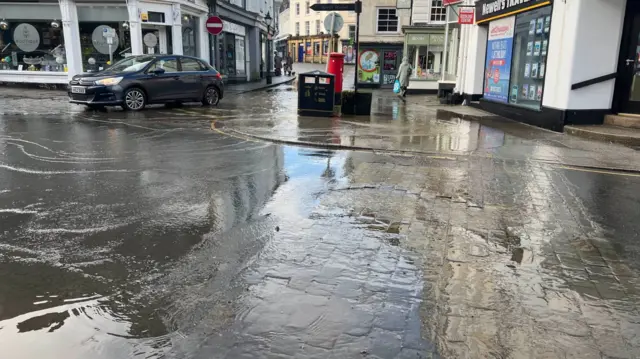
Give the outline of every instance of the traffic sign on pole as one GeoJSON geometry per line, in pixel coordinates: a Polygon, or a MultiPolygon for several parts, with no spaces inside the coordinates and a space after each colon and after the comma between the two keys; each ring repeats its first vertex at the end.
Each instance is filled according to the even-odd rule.
{"type": "Polygon", "coordinates": [[[206,24],[206,31],[213,35],[217,35],[221,33],[223,30],[223,22],[221,18],[217,16],[211,16],[207,19],[206,24]]]}
{"type": "Polygon", "coordinates": [[[315,11],[356,11],[356,7],[355,3],[317,3],[310,6],[311,9],[315,11]]]}

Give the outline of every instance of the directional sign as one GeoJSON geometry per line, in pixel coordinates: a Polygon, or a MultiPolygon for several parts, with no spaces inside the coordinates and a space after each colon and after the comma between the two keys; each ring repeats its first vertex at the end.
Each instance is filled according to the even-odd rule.
{"type": "Polygon", "coordinates": [[[317,3],[310,6],[311,9],[315,11],[356,11],[356,7],[355,3],[317,3]]]}
{"type": "Polygon", "coordinates": [[[221,33],[223,30],[223,22],[221,18],[217,16],[212,16],[207,19],[206,24],[206,28],[209,33],[213,35],[217,35],[221,33]]]}

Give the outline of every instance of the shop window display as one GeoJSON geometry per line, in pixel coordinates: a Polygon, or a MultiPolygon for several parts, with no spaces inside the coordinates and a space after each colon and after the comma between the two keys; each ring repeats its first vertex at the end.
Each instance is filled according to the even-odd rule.
{"type": "Polygon", "coordinates": [[[34,71],[54,71],[59,72],[66,71],[66,55],[61,24],[57,21],[30,21],[12,20],[0,28],[0,70],[34,71]]]}
{"type": "Polygon", "coordinates": [[[515,21],[515,31],[513,41],[513,48],[509,102],[521,106],[537,109],[541,107],[548,49],[551,18],[551,7],[545,7],[517,15],[515,21]]]}
{"type": "Polygon", "coordinates": [[[80,22],[79,26],[83,68],[88,72],[94,72],[102,70],[108,67],[112,64],[122,59],[131,53],[131,46],[129,32],[124,23],[112,22],[105,23],[91,22],[80,22]],[[115,34],[110,45],[104,36],[105,30],[115,29],[115,34]]]}
{"type": "Polygon", "coordinates": [[[183,54],[189,56],[197,56],[196,49],[196,17],[189,15],[184,15],[182,22],[182,34],[183,54]]]}
{"type": "Polygon", "coordinates": [[[417,46],[413,45],[408,47],[408,52],[409,60],[412,64],[414,68],[411,78],[413,79],[426,80],[433,80],[435,81],[440,79],[442,63],[442,46],[417,46]],[[431,51],[433,50],[440,50],[438,51],[431,51]]]}

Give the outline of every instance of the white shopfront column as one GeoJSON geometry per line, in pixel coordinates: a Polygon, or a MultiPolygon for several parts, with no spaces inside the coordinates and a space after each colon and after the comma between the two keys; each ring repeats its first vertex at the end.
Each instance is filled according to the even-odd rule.
{"type": "Polygon", "coordinates": [[[127,5],[129,16],[130,35],[131,41],[131,49],[132,55],[143,55],[143,47],[140,14],[139,8],[139,4],[137,0],[128,0],[127,5]]]}
{"type": "Polygon", "coordinates": [[[208,63],[210,58],[209,37],[210,36],[206,29],[206,22],[208,18],[208,15],[204,14],[197,18],[197,34],[196,38],[198,43],[197,44],[197,53],[198,57],[202,59],[208,63]]]}
{"type": "Polygon", "coordinates": [[[173,54],[179,55],[183,55],[182,30],[182,18],[181,9],[179,4],[172,4],[172,8],[173,22],[171,27],[172,43],[173,54]]]}
{"type": "Polygon", "coordinates": [[[570,90],[573,84],[616,72],[623,24],[626,7],[626,0],[595,1],[591,0],[575,0],[571,1],[555,1],[553,7],[543,99],[543,106],[563,110],[588,110],[611,109],[615,82],[611,80],[575,90],[570,90]]]}
{"type": "Polygon", "coordinates": [[[80,39],[77,10],[75,2],[72,0],[60,0],[60,6],[63,29],[63,34],[65,42],[66,60],[67,61],[68,77],[70,79],[75,75],[83,72],[82,63],[82,59],[80,39]]]}
{"type": "Polygon", "coordinates": [[[460,46],[464,48],[465,57],[462,62],[463,65],[458,79],[457,86],[462,94],[470,96],[480,97],[483,93],[483,85],[486,51],[486,47],[488,35],[488,31],[487,27],[475,25],[462,25],[469,27],[466,32],[464,42],[460,46]]]}

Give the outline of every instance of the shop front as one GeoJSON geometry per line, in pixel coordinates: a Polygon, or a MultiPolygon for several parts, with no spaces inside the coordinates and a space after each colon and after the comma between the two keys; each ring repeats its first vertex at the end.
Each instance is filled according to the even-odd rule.
{"type": "Polygon", "coordinates": [[[357,67],[357,77],[358,85],[362,87],[373,88],[392,88],[396,78],[397,72],[402,60],[402,44],[384,43],[361,43],[360,46],[357,67]]]}
{"type": "Polygon", "coordinates": [[[345,53],[344,62],[346,64],[355,64],[356,60],[356,52],[355,47],[352,40],[348,39],[349,40],[341,40],[341,51],[344,55],[345,53]]]}
{"type": "Polygon", "coordinates": [[[475,1],[476,25],[462,25],[461,32],[462,70],[456,85],[468,102],[490,112],[534,125],[560,131],[567,124],[601,124],[606,114],[614,112],[640,113],[640,91],[635,79],[640,67],[638,40],[640,33],[640,6],[636,0],[606,1],[579,0],[567,1],[536,0],[503,2],[492,0],[475,1]]]}
{"type": "Polygon", "coordinates": [[[444,27],[433,27],[427,28],[414,26],[408,27],[402,28],[405,35],[405,47],[404,52],[414,69],[410,79],[410,83],[408,88],[410,92],[425,92],[436,93],[438,89],[438,81],[442,79],[442,72],[444,69],[444,44],[445,40],[444,27]]]}
{"type": "Polygon", "coordinates": [[[246,42],[247,30],[245,26],[229,21],[223,19],[223,32],[218,37],[218,50],[219,58],[218,67],[220,72],[227,77],[228,83],[243,82],[247,82],[247,70],[246,66],[247,50],[246,42]]]}
{"type": "Polygon", "coordinates": [[[207,8],[196,4],[182,7],[191,13],[182,13],[180,4],[163,4],[140,2],[129,4],[113,1],[98,3],[94,1],[72,1],[68,0],[50,1],[45,0],[37,3],[11,3],[3,5],[0,11],[0,82],[15,83],[34,83],[67,84],[69,78],[79,73],[100,71],[127,56],[149,53],[172,54],[185,54],[208,58],[208,48],[198,35],[207,8]]]}

